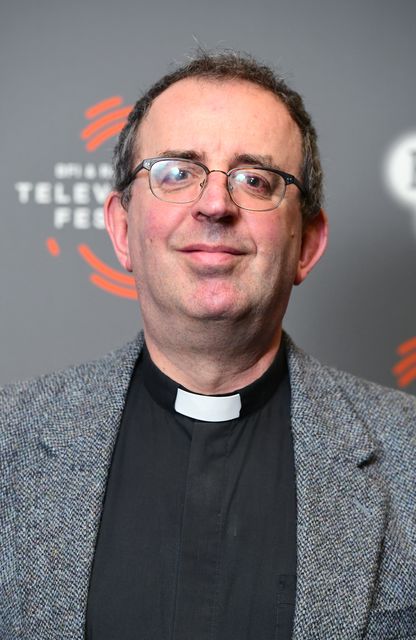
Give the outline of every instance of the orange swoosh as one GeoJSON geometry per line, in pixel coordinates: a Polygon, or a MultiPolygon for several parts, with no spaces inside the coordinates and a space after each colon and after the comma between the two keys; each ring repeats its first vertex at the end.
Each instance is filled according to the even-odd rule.
{"type": "Polygon", "coordinates": [[[397,348],[397,353],[400,355],[404,355],[410,351],[416,349],[416,337],[414,337],[403,343],[397,348]]]}
{"type": "Polygon", "coordinates": [[[133,276],[122,273],[110,267],[96,256],[89,247],[88,245],[82,244],[78,246],[78,252],[91,268],[97,271],[102,275],[107,277],[115,281],[130,286],[135,293],[135,282],[133,276]]]}
{"type": "Polygon", "coordinates": [[[393,372],[396,376],[402,373],[412,365],[416,364],[416,353],[413,353],[406,357],[395,365],[393,368],[393,372]]]}
{"type": "Polygon", "coordinates": [[[91,119],[95,117],[101,113],[110,109],[111,108],[116,107],[122,104],[123,98],[119,96],[113,96],[93,105],[86,110],[84,114],[87,119],[91,119]]]}
{"type": "Polygon", "coordinates": [[[125,121],[120,122],[109,127],[102,132],[91,139],[86,145],[87,151],[93,151],[101,145],[105,140],[118,134],[122,129],[124,127],[125,121]]]}
{"type": "Polygon", "coordinates": [[[408,386],[412,381],[416,379],[416,367],[413,367],[412,369],[398,379],[398,386],[402,388],[408,386]]]}
{"type": "Polygon", "coordinates": [[[86,139],[93,135],[97,131],[105,125],[114,120],[126,119],[132,108],[130,104],[129,106],[119,109],[103,116],[99,119],[95,121],[83,129],[81,133],[81,138],[86,139]]]}
{"type": "Polygon", "coordinates": [[[96,274],[90,274],[90,281],[96,286],[108,292],[118,296],[133,299],[137,299],[137,294],[135,290],[128,288],[116,285],[106,280],[100,276],[96,274]]]}
{"type": "Polygon", "coordinates": [[[56,239],[52,237],[50,237],[46,239],[46,246],[50,254],[54,257],[56,257],[60,255],[60,247],[56,239]]]}

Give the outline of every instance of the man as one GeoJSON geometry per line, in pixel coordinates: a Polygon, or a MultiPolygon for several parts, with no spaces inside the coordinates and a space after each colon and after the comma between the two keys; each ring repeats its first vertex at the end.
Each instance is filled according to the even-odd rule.
{"type": "Polygon", "coordinates": [[[248,57],[230,54],[203,55],[155,84],[134,107],[115,151],[115,188],[105,204],[106,224],[120,263],[135,275],[145,336],[99,361],[2,390],[2,449],[0,637],[6,639],[150,638],[165,639],[378,639],[416,637],[415,504],[415,399],[324,367],[297,349],[281,329],[292,286],[301,283],[325,252],[328,225],[321,207],[321,173],[315,132],[299,96],[269,70],[248,57]]]}

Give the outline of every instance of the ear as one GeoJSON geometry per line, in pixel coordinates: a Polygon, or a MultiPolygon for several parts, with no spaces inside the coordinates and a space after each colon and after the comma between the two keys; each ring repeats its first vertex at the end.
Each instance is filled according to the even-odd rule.
{"type": "Polygon", "coordinates": [[[303,230],[301,251],[296,274],[294,284],[298,285],[302,283],[321,257],[326,249],[328,237],[328,221],[325,212],[321,209],[317,215],[309,221],[306,222],[303,230]]]}
{"type": "Polygon", "coordinates": [[[121,203],[121,197],[119,193],[115,192],[111,192],[107,197],[104,206],[104,215],[106,228],[111,240],[117,257],[120,263],[127,271],[131,272],[132,270],[128,241],[128,214],[121,203]]]}

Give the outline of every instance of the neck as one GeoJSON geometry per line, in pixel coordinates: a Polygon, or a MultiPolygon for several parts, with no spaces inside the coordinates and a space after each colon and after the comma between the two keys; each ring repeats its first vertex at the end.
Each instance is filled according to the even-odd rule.
{"type": "Polygon", "coordinates": [[[226,394],[251,384],[265,372],[272,362],[279,348],[281,339],[281,327],[276,327],[272,330],[263,328],[261,332],[252,331],[248,335],[246,323],[239,327],[233,326],[232,331],[228,330],[217,321],[207,326],[199,327],[197,331],[176,332],[172,326],[168,332],[165,324],[162,332],[150,331],[145,322],[145,339],[151,358],[158,368],[169,377],[193,392],[207,395],[226,394]]]}

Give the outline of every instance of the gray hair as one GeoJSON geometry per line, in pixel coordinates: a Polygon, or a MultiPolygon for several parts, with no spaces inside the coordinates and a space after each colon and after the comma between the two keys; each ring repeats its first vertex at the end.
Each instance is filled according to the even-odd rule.
{"type": "Polygon", "coordinates": [[[114,150],[113,160],[114,174],[114,189],[122,195],[123,206],[127,207],[131,196],[131,187],[129,180],[135,158],[135,147],[139,126],[155,99],[174,83],[187,78],[201,78],[219,81],[228,80],[245,80],[274,93],[286,107],[291,116],[298,126],[302,136],[303,156],[300,179],[304,185],[305,193],[301,195],[301,210],[305,221],[316,215],[322,206],[323,194],[323,175],[315,128],[299,93],[289,87],[283,78],[270,67],[257,61],[250,55],[232,51],[213,53],[199,51],[197,57],[164,76],[149,88],[147,92],[136,102],[120,135],[114,150]]]}

